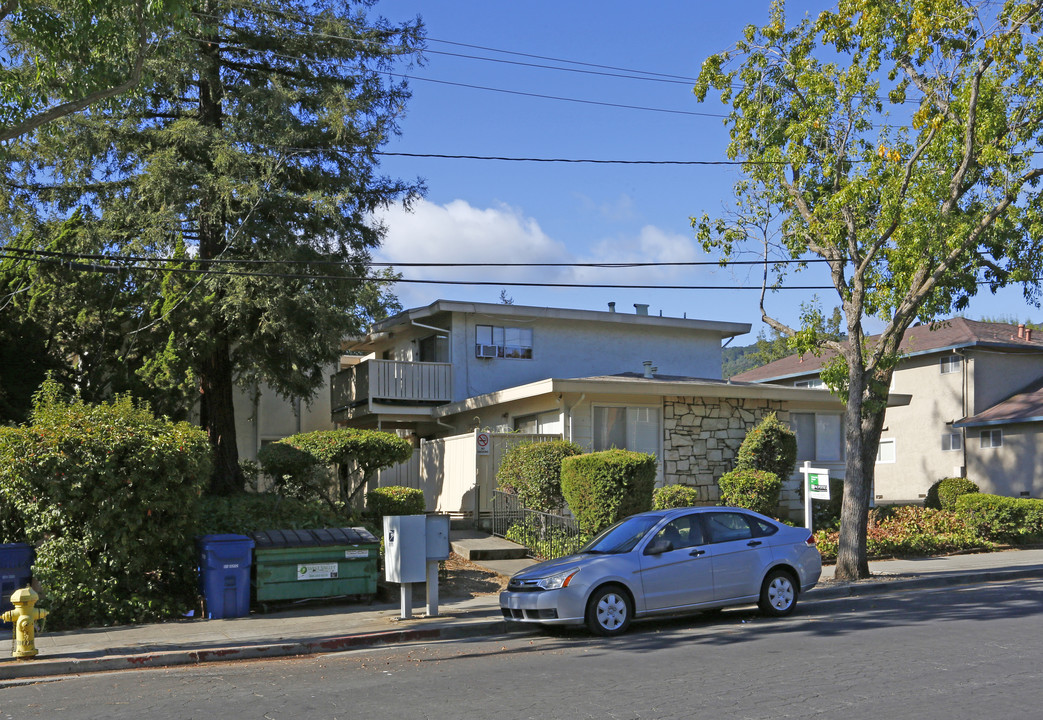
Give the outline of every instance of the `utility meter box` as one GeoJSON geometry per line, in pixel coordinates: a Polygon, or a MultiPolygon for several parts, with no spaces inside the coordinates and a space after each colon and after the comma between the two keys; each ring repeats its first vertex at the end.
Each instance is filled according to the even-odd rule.
{"type": "Polygon", "coordinates": [[[406,516],[384,516],[385,569],[385,579],[389,582],[402,583],[425,582],[427,557],[426,548],[427,524],[425,515],[410,515],[406,516]]]}
{"type": "Polygon", "coordinates": [[[426,561],[439,561],[448,559],[450,554],[450,542],[449,538],[450,524],[450,517],[446,515],[427,515],[426,520],[426,561]]]}

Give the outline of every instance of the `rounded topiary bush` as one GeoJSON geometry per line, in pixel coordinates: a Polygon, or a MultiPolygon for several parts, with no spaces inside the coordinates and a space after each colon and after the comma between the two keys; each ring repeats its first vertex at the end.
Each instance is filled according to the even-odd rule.
{"type": "Polygon", "coordinates": [[[375,516],[379,524],[384,516],[411,515],[425,514],[426,504],[423,491],[417,488],[412,488],[401,486],[388,486],[373,489],[366,494],[366,510],[375,516]]]}
{"type": "Polygon", "coordinates": [[[650,510],[656,475],[657,461],[653,455],[618,449],[567,457],[562,462],[561,480],[563,493],[569,508],[576,517],[584,533],[593,534],[629,515],[650,510]]]}
{"type": "Polygon", "coordinates": [[[950,477],[939,480],[932,485],[928,492],[924,502],[925,507],[935,509],[954,510],[960,496],[979,492],[979,487],[973,482],[966,478],[956,477],[950,477]]]}
{"type": "Polygon", "coordinates": [[[721,504],[749,509],[765,515],[774,515],[777,511],[782,484],[778,476],[770,472],[759,470],[736,469],[722,476],[718,482],[721,492],[721,504]]]}
{"type": "Polygon", "coordinates": [[[772,411],[761,422],[748,432],[737,453],[735,470],[759,470],[773,473],[781,479],[789,478],[794,472],[797,453],[797,444],[795,432],[778,419],[776,414],[772,411]]]}
{"type": "Polygon", "coordinates": [[[564,458],[582,454],[582,449],[574,443],[562,440],[522,443],[510,448],[504,455],[496,476],[500,490],[517,493],[523,506],[530,509],[547,512],[560,510],[566,504],[561,488],[561,463],[564,458]]]}
{"type": "Polygon", "coordinates": [[[656,489],[653,494],[652,510],[659,510],[684,507],[693,507],[701,504],[698,488],[681,484],[675,484],[656,489]]]}

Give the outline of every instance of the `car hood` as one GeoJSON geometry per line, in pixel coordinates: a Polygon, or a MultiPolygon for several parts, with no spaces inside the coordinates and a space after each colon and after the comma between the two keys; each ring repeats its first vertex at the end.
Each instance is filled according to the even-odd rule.
{"type": "Polygon", "coordinates": [[[538,563],[514,575],[511,579],[531,579],[544,577],[582,565],[588,564],[598,555],[580,554],[575,554],[538,563]]]}

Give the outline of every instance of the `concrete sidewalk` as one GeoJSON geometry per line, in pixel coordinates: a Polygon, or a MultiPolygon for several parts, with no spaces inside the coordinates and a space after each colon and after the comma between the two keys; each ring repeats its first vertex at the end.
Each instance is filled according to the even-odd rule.
{"type": "MultiPolygon", "coordinates": [[[[158,624],[38,634],[37,642],[40,653],[36,660],[0,660],[0,681],[114,670],[196,664],[205,662],[327,653],[384,644],[396,644],[504,634],[509,630],[499,611],[497,595],[482,595],[469,598],[442,598],[439,617],[425,618],[423,601],[415,601],[413,619],[399,620],[400,608],[397,603],[362,605],[303,604],[291,610],[224,620],[188,620],[158,624]]],[[[1043,577],[1043,548],[980,554],[870,562],[873,579],[857,583],[833,583],[833,567],[825,567],[821,584],[803,596],[802,603],[860,595],[984,582],[1043,577]]],[[[510,632],[538,631],[537,627],[511,625],[510,632]]]]}

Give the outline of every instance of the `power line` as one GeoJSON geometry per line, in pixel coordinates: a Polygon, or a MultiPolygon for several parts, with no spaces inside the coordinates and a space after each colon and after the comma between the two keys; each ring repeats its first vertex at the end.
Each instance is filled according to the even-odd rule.
{"type": "Polygon", "coordinates": [[[693,161],[671,160],[621,160],[599,159],[551,158],[496,156],[487,156],[455,154],[418,153],[383,151],[377,151],[373,154],[384,156],[396,156],[420,158],[447,159],[458,159],[492,161],[550,163],[590,164],[640,165],[709,166],[784,165],[784,161],[773,162],[763,161],[713,161],[697,160],[693,161]]]}

